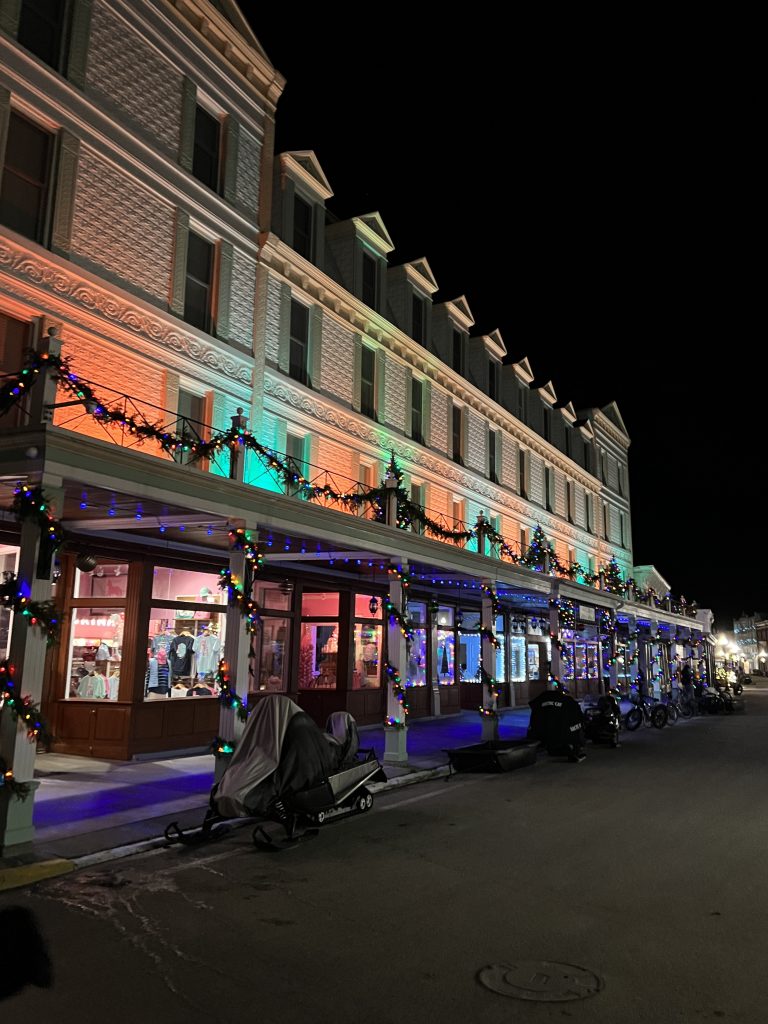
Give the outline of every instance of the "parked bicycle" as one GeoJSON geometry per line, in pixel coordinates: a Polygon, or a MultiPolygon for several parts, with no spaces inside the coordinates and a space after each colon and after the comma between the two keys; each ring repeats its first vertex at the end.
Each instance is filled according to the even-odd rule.
{"type": "Polygon", "coordinates": [[[677,698],[672,694],[667,694],[662,701],[667,710],[667,724],[674,725],[680,717],[687,719],[693,717],[695,710],[693,702],[689,699],[682,697],[677,698]]]}
{"type": "Polygon", "coordinates": [[[647,726],[661,729],[668,723],[668,711],[666,705],[648,698],[637,699],[634,707],[627,712],[624,717],[624,726],[629,731],[635,731],[643,723],[647,726]]]}

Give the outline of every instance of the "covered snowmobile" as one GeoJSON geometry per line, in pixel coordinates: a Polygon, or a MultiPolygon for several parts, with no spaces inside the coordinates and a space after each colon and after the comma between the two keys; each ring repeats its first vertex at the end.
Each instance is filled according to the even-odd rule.
{"type": "MultiPolygon", "coordinates": [[[[288,696],[275,694],[262,699],[251,714],[228,767],[219,783],[212,788],[209,810],[201,828],[195,835],[186,834],[174,821],[166,829],[166,838],[172,842],[198,842],[213,836],[227,820],[244,817],[281,824],[290,843],[310,833],[307,827],[321,824],[326,818],[343,812],[368,810],[372,806],[373,796],[365,784],[387,779],[372,750],[360,750],[356,722],[347,712],[335,712],[329,717],[325,733],[288,696]]],[[[260,823],[253,834],[257,845],[277,848],[281,846],[260,823]]]]}
{"type": "Polygon", "coordinates": [[[566,754],[572,759],[583,759],[582,750],[584,740],[583,731],[584,716],[579,703],[559,685],[554,689],[545,691],[529,702],[531,713],[528,734],[529,738],[538,740],[547,750],[550,755],[566,754]]]}

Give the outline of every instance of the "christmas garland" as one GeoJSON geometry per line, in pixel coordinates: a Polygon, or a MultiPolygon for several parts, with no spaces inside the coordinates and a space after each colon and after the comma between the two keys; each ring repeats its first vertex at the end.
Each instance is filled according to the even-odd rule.
{"type": "Polygon", "coordinates": [[[220,589],[227,592],[228,605],[238,610],[243,618],[246,631],[251,636],[257,632],[261,621],[259,604],[251,598],[246,596],[244,589],[240,582],[230,569],[226,568],[220,571],[218,585],[220,589]]]}
{"type": "Polygon", "coordinates": [[[41,543],[53,554],[63,543],[63,533],[61,521],[52,514],[50,501],[40,485],[31,487],[20,482],[16,486],[14,499],[11,510],[21,524],[31,519],[38,525],[41,533],[41,543]]]}
{"type": "Polygon", "coordinates": [[[242,528],[238,528],[229,530],[229,536],[230,544],[233,550],[243,551],[247,562],[254,573],[262,569],[264,561],[264,555],[261,545],[257,542],[252,541],[250,532],[242,528]]]}
{"type": "Polygon", "coordinates": [[[31,743],[39,738],[46,746],[50,745],[52,737],[38,704],[29,697],[20,697],[18,691],[15,679],[15,669],[11,662],[7,659],[0,662],[0,710],[7,708],[15,720],[25,726],[28,738],[31,743]]]}
{"type": "Polygon", "coordinates": [[[55,642],[58,637],[59,624],[54,603],[50,601],[41,602],[31,600],[26,594],[27,586],[19,581],[14,573],[9,573],[4,581],[0,585],[0,607],[7,608],[25,617],[31,626],[36,626],[45,634],[49,645],[55,642]]]}
{"type": "Polygon", "coordinates": [[[384,721],[385,728],[395,728],[400,729],[405,728],[407,721],[407,716],[409,712],[406,689],[398,671],[389,661],[385,661],[384,666],[385,672],[392,687],[393,694],[400,705],[403,715],[403,719],[396,719],[391,716],[387,716],[384,721]]]}
{"type": "MultiPolygon", "coordinates": [[[[225,708],[235,710],[237,716],[240,721],[246,722],[250,710],[247,705],[247,701],[237,695],[236,691],[233,689],[228,667],[226,660],[222,658],[219,662],[215,680],[220,689],[219,701],[225,708]]],[[[220,753],[226,753],[223,749],[220,753]]]]}
{"type": "Polygon", "coordinates": [[[501,643],[493,630],[485,626],[481,626],[479,631],[481,638],[489,641],[495,649],[500,649],[501,643]]]}
{"type": "Polygon", "coordinates": [[[389,622],[398,626],[404,638],[409,643],[413,640],[414,634],[413,628],[410,622],[401,610],[396,607],[388,596],[384,596],[384,610],[389,619],[389,622]]]}

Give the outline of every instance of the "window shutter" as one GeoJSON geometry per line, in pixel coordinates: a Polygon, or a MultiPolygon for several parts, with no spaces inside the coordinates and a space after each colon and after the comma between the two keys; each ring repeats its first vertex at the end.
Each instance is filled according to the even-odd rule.
{"type": "Polygon", "coordinates": [[[13,38],[17,36],[21,12],[22,0],[0,0],[0,29],[13,38]]]}
{"type": "Polygon", "coordinates": [[[67,72],[67,77],[70,82],[81,90],[85,88],[86,71],[91,20],[92,0],[75,0],[72,14],[67,72]]]}
{"type": "Polygon", "coordinates": [[[193,167],[196,111],[196,100],[197,90],[195,84],[186,76],[183,80],[182,92],[181,127],[180,138],[179,161],[182,167],[191,172],[193,167]]]}
{"type": "Polygon", "coordinates": [[[229,116],[226,127],[226,148],[224,162],[223,196],[230,203],[234,205],[236,200],[236,189],[239,152],[240,128],[239,122],[233,118],[229,116]]]}
{"type": "Polygon", "coordinates": [[[217,315],[216,320],[216,337],[228,340],[230,336],[230,323],[233,256],[234,249],[231,243],[222,240],[219,244],[219,263],[218,286],[216,302],[217,315]]]}
{"type": "Polygon", "coordinates": [[[359,412],[361,407],[361,380],[362,358],[362,340],[360,335],[354,335],[354,361],[353,378],[352,401],[353,409],[359,412]]]}
{"type": "Polygon", "coordinates": [[[2,177],[5,160],[5,154],[9,124],[10,114],[10,99],[11,95],[10,91],[0,85],[0,185],[2,182],[2,177]]]}
{"type": "Polygon", "coordinates": [[[170,306],[171,311],[179,317],[183,317],[189,229],[189,217],[185,210],[177,209],[176,218],[174,254],[174,260],[170,306]]]}
{"type": "Polygon", "coordinates": [[[71,244],[72,224],[79,155],[80,140],[63,128],[58,134],[58,165],[56,181],[51,242],[51,248],[54,253],[64,256],[69,256],[71,244]]]}
{"type": "Polygon", "coordinates": [[[309,345],[308,364],[309,386],[313,387],[321,381],[322,340],[323,318],[322,307],[315,305],[310,309],[309,324],[309,345]]]}
{"type": "Polygon", "coordinates": [[[290,369],[290,333],[291,311],[291,290],[290,285],[283,283],[281,287],[280,308],[280,324],[278,358],[278,366],[283,373],[288,374],[290,369]]]}

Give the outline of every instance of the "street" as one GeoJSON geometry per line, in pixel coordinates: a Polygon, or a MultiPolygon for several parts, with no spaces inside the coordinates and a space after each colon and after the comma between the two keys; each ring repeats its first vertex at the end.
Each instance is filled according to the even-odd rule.
{"type": "Polygon", "coordinates": [[[747,688],[747,714],[680,721],[675,727],[624,734],[620,750],[588,746],[588,760],[579,766],[541,757],[534,767],[503,775],[462,775],[382,795],[369,813],[325,825],[318,837],[278,856],[256,851],[245,828],[207,847],[162,849],[3,895],[0,906],[25,905],[35,913],[49,944],[56,974],[52,990],[29,989],[1,1006],[2,1024],[25,1021],[134,1022],[258,1021],[262,1024],[305,1022],[381,1024],[435,1020],[449,1022],[565,1021],[580,1022],[764,1022],[768,1013],[767,897],[760,876],[768,843],[767,692],[747,688]],[[481,968],[524,960],[579,965],[602,978],[603,990],[584,1000],[544,1003],[499,995],[477,981],[481,968]]]}

